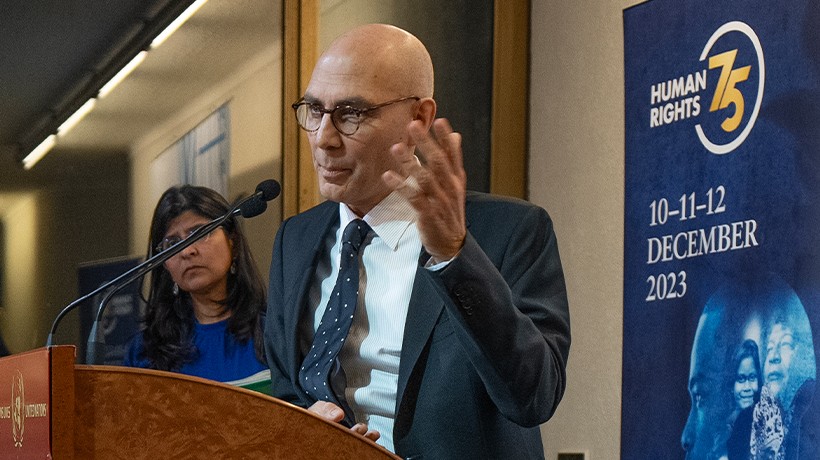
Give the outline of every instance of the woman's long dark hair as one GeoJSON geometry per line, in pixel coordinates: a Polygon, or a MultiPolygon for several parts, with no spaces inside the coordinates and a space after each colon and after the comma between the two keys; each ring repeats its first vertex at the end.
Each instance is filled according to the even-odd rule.
{"type": "MultiPolygon", "coordinates": [[[[173,293],[174,280],[163,265],[151,271],[149,293],[143,336],[145,357],[149,360],[152,368],[173,371],[179,370],[183,365],[197,359],[197,351],[193,344],[193,333],[195,321],[190,295],[180,290],[178,296],[173,293]]],[[[253,341],[257,358],[264,363],[262,326],[266,308],[264,286],[238,221],[231,215],[222,226],[233,245],[232,251],[235,273],[228,273],[227,296],[222,303],[231,313],[227,325],[228,331],[240,342],[253,341]]],[[[188,210],[207,219],[214,219],[228,213],[230,205],[220,194],[208,188],[188,185],[171,187],[162,195],[155,209],[151,224],[147,256],[152,256],[163,239],[171,221],[188,210]]]]}

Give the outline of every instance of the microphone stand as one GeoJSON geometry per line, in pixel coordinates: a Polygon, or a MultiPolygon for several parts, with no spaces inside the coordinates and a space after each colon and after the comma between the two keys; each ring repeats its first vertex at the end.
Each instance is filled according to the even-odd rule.
{"type": "Polygon", "coordinates": [[[47,339],[46,347],[53,346],[53,337],[59,322],[67,313],[83,302],[105,290],[114,287],[103,300],[98,309],[96,318],[92,326],[87,349],[86,363],[97,364],[96,344],[104,343],[104,339],[98,338],[98,327],[105,305],[114,293],[146,274],[223,224],[227,219],[236,214],[243,212],[242,207],[253,200],[261,200],[267,198],[260,190],[237,203],[227,214],[211,221],[207,224],[197,229],[184,239],[170,247],[156,254],[140,264],[89,293],[73,301],[58,314],[53,323],[47,339]]]}

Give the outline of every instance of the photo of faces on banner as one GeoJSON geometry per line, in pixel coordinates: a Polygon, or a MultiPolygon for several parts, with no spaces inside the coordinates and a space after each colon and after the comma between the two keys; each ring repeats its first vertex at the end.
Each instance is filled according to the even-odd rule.
{"type": "Polygon", "coordinates": [[[798,458],[801,419],[812,401],[816,376],[816,364],[813,339],[809,319],[803,304],[793,289],[777,277],[769,276],[764,278],[733,282],[714,293],[708,300],[699,319],[692,347],[688,387],[692,405],[680,440],[687,459],[710,460],[728,459],[783,460],[798,458]]]}

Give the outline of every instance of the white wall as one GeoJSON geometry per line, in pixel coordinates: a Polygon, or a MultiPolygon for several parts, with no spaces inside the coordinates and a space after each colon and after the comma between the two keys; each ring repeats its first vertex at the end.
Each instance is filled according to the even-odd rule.
{"type": "Polygon", "coordinates": [[[37,243],[39,235],[40,223],[38,218],[39,202],[36,192],[19,197],[1,217],[5,226],[5,261],[0,261],[5,266],[3,283],[4,287],[3,297],[0,301],[0,313],[4,313],[0,320],[0,325],[5,326],[0,334],[10,351],[25,350],[43,345],[36,340],[40,338],[32,332],[37,329],[37,324],[43,320],[41,306],[43,297],[38,287],[43,281],[40,275],[40,261],[37,243]]]}
{"type": "Polygon", "coordinates": [[[620,458],[620,440],[623,291],[624,127],[623,9],[642,2],[634,0],[590,0],[569,2],[560,0],[533,0],[531,18],[531,49],[530,200],[548,209],[554,220],[568,286],[573,339],[568,368],[568,387],[563,401],[554,418],[542,427],[546,458],[555,459],[558,452],[588,452],[592,460],[620,458]]]}

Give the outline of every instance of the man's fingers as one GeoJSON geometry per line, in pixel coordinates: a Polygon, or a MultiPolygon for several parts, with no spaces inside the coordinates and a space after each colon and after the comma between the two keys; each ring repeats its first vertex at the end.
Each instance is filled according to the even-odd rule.
{"type": "Polygon", "coordinates": [[[453,131],[449,122],[445,119],[436,119],[431,130],[425,129],[422,123],[417,120],[410,123],[408,127],[410,142],[394,144],[390,152],[400,164],[399,171],[386,171],[382,177],[386,184],[412,202],[422,204],[431,199],[442,198],[440,194],[447,194],[453,185],[453,180],[464,181],[463,163],[461,147],[461,135],[453,131]],[[423,161],[419,160],[418,156],[422,157],[423,161]],[[413,144],[416,148],[414,155],[413,144]]]}
{"type": "Polygon", "coordinates": [[[449,188],[448,182],[455,176],[461,178],[463,169],[463,163],[461,145],[462,138],[460,134],[453,131],[449,121],[445,119],[436,119],[430,132],[414,132],[411,126],[411,137],[417,142],[418,148],[425,160],[425,165],[430,177],[420,178],[423,189],[425,181],[434,181],[445,188],[449,188]]]}
{"type": "MultiPolygon", "coordinates": [[[[390,154],[400,163],[402,169],[407,168],[412,168],[420,165],[419,159],[416,156],[415,141],[412,134],[410,134],[410,139],[393,145],[390,150],[390,154]]],[[[411,127],[413,123],[419,123],[414,121],[411,124],[411,127]]]]}
{"type": "MultiPolygon", "coordinates": [[[[318,401],[308,408],[308,411],[312,412],[327,420],[334,422],[339,422],[344,419],[344,412],[340,407],[332,403],[324,401],[318,401]]],[[[375,430],[370,430],[366,424],[362,423],[356,423],[350,430],[365,437],[370,440],[376,442],[380,437],[380,433],[375,430]]]]}
{"type": "Polygon", "coordinates": [[[378,440],[380,437],[380,432],[375,430],[367,430],[364,436],[370,440],[374,442],[378,440]]]}
{"type": "Polygon", "coordinates": [[[450,132],[443,140],[444,148],[447,153],[447,160],[449,160],[449,166],[451,171],[454,172],[463,171],[463,160],[461,144],[462,144],[462,137],[460,133],[454,132],[450,132]]]}
{"type": "Polygon", "coordinates": [[[407,147],[403,144],[396,144],[391,147],[391,154],[398,159],[401,165],[400,171],[387,170],[382,176],[383,181],[392,189],[398,191],[407,198],[411,198],[419,192],[418,181],[414,178],[423,173],[423,167],[419,159],[416,155],[407,152],[407,147]]]}
{"type": "Polygon", "coordinates": [[[350,430],[365,437],[372,441],[377,441],[380,437],[380,433],[377,431],[368,429],[367,425],[363,423],[358,423],[352,427],[350,430]]]}
{"type": "Polygon", "coordinates": [[[334,422],[338,422],[344,419],[344,411],[338,406],[332,403],[325,401],[317,401],[307,409],[326,419],[334,422]]]}
{"type": "Polygon", "coordinates": [[[446,161],[444,149],[441,143],[442,138],[434,135],[429,131],[425,131],[422,127],[420,123],[411,123],[409,130],[410,136],[416,144],[418,150],[424,160],[425,165],[429,168],[439,168],[443,161],[446,161]]]}

